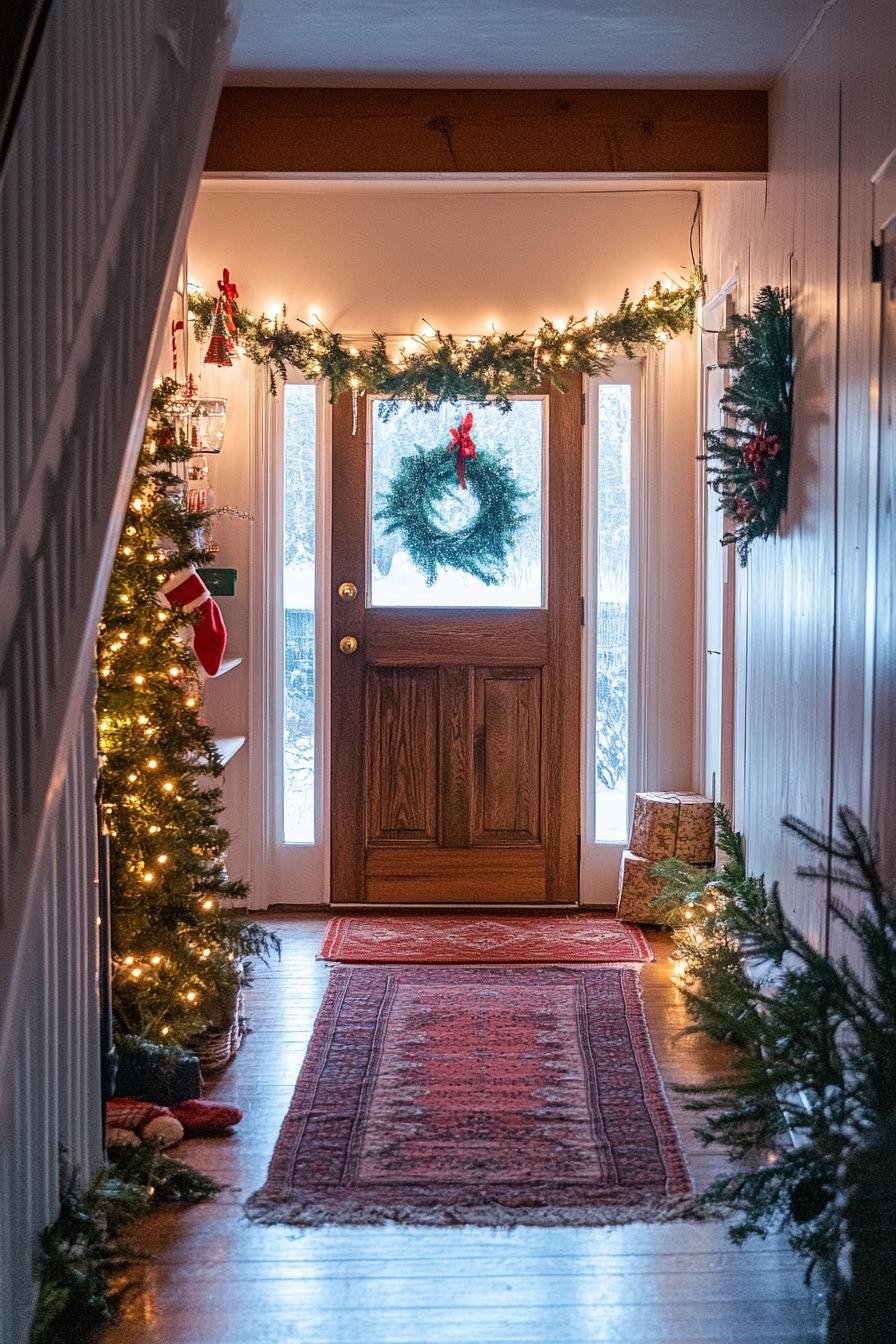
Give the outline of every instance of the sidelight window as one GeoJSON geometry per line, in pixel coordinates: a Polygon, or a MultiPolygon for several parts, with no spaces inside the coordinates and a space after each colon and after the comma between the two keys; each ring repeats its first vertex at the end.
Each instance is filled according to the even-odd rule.
{"type": "Polygon", "coordinates": [[[601,383],[598,388],[597,419],[596,599],[597,609],[595,649],[594,832],[597,843],[624,843],[627,834],[629,782],[629,718],[631,646],[631,543],[632,385],[623,383],[601,383]]]}
{"type": "Polygon", "coordinates": [[[283,628],[283,808],[284,838],[287,844],[313,844],[315,839],[316,684],[317,676],[315,650],[316,527],[316,387],[312,384],[287,383],[284,387],[283,554],[282,612],[283,628]]]}

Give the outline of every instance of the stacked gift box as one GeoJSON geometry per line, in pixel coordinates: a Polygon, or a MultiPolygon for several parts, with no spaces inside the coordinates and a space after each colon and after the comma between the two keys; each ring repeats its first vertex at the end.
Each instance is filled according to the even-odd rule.
{"type": "Polygon", "coordinates": [[[619,877],[617,911],[619,917],[630,922],[657,923],[656,915],[650,908],[652,899],[661,892],[665,882],[651,874],[652,867],[658,860],[675,857],[695,866],[713,867],[715,859],[715,828],[712,802],[704,796],[693,793],[652,792],[636,794],[629,845],[622,855],[619,877]]]}

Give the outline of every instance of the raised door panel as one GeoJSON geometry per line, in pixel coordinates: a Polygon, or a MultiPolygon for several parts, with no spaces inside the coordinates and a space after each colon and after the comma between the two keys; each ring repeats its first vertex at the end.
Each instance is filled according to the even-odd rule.
{"type": "Polygon", "coordinates": [[[404,841],[434,843],[437,839],[437,771],[438,669],[371,667],[368,672],[367,717],[368,751],[368,843],[404,841]]]}
{"type": "Polygon", "coordinates": [[[469,667],[444,666],[439,669],[440,781],[440,845],[448,848],[469,846],[471,835],[471,791],[473,772],[473,679],[469,667]]]}
{"type": "Polygon", "coordinates": [[[478,668],[475,672],[474,712],[473,844],[539,844],[541,840],[542,668],[478,668]]]}

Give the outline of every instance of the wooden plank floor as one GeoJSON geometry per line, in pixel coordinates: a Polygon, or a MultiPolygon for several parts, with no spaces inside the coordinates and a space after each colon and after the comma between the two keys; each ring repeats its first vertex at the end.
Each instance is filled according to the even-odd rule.
{"type": "MultiPolygon", "coordinates": [[[[781,1244],[769,1239],[734,1248],[719,1221],[603,1228],[429,1229],[402,1227],[300,1229],[252,1224],[242,1212],[242,1201],[262,1183],[282,1118],[286,1111],[327,979],[327,967],[314,959],[326,921],[323,916],[294,916],[272,922],[283,941],[283,961],[259,972],[247,1005],[253,1028],[237,1059],[207,1093],[240,1104],[246,1116],[235,1137],[185,1143],[177,1152],[229,1186],[215,1202],[192,1209],[159,1212],[132,1239],[152,1255],[143,1290],[129,1302],[122,1325],[107,1333],[107,1344],[458,1344],[791,1344],[818,1342],[816,1306],[802,1283],[802,1268],[781,1244]]],[[[702,1186],[725,1161],[704,1151],[693,1138],[691,1118],[671,1093],[671,1084],[704,1078],[725,1059],[723,1050],[697,1037],[678,1034],[687,1019],[668,972],[668,939],[652,937],[659,960],[643,970],[644,997],[655,1047],[695,1178],[702,1186]]]]}

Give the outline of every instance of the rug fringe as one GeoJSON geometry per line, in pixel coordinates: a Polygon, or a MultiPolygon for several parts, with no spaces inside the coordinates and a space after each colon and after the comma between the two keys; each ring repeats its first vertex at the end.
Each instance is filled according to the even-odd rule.
{"type": "Polygon", "coordinates": [[[255,1222],[269,1225],[280,1224],[303,1227],[381,1225],[389,1223],[428,1227],[454,1227],[467,1226],[505,1228],[521,1226],[548,1227],[595,1227],[642,1223],[661,1223],[684,1220],[705,1221],[719,1217],[692,1196],[680,1196],[633,1205],[513,1208],[496,1204],[470,1206],[445,1204],[429,1207],[398,1205],[346,1204],[342,1200],[308,1201],[285,1200],[280,1196],[259,1190],[244,1205],[247,1216],[255,1222]]]}

